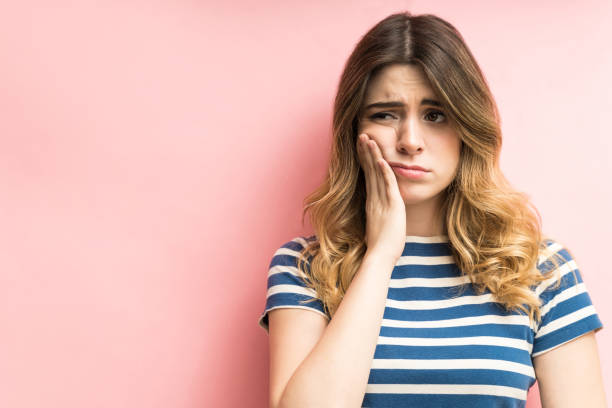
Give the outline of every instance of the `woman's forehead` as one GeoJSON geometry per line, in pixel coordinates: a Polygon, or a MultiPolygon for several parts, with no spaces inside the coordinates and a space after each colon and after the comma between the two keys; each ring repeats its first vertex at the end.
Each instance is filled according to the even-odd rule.
{"type": "Polygon", "coordinates": [[[364,103],[368,104],[380,100],[403,100],[408,97],[412,96],[416,96],[420,98],[428,98],[433,99],[435,95],[428,80],[420,66],[412,64],[393,64],[382,69],[375,74],[368,83],[364,103]]]}

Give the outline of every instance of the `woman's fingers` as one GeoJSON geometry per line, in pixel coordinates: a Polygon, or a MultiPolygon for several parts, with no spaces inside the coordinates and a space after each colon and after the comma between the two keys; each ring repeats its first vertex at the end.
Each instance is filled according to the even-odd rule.
{"type": "Polygon", "coordinates": [[[361,134],[358,138],[358,153],[363,166],[366,178],[366,191],[367,197],[384,205],[387,205],[394,200],[393,196],[400,196],[399,187],[394,172],[383,157],[380,148],[377,143],[366,134],[361,134]]]}
{"type": "Polygon", "coordinates": [[[382,169],[383,177],[385,181],[385,185],[387,186],[388,196],[391,201],[391,197],[394,195],[398,197],[401,197],[396,177],[390,165],[386,161],[381,165],[382,169]]]}
{"type": "Polygon", "coordinates": [[[392,200],[391,196],[394,195],[397,197],[401,197],[397,178],[392,168],[387,161],[382,158],[382,153],[380,158],[381,164],[381,173],[385,183],[387,197],[392,200]]]}
{"type": "Polygon", "coordinates": [[[378,192],[382,200],[386,205],[391,199],[391,194],[394,188],[398,190],[397,182],[394,173],[384,158],[378,144],[373,141],[372,155],[376,168],[376,173],[378,177],[380,177],[378,184],[378,192]]]}
{"type": "Polygon", "coordinates": [[[370,150],[371,157],[374,169],[373,175],[376,180],[376,189],[381,201],[386,204],[387,200],[386,188],[385,181],[382,169],[380,163],[381,160],[384,160],[381,152],[377,144],[374,140],[370,140],[372,141],[368,141],[370,150]]]}
{"type": "Polygon", "coordinates": [[[376,175],[376,164],[373,158],[372,147],[369,145],[370,141],[369,137],[365,134],[359,136],[362,149],[362,158],[364,166],[364,170],[366,181],[367,194],[370,196],[373,194],[378,193],[378,181],[376,175]]]}

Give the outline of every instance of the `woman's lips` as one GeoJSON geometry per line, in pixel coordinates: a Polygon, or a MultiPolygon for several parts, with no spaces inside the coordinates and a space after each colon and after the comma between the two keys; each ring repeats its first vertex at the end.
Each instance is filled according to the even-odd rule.
{"type": "Polygon", "coordinates": [[[406,178],[415,180],[422,179],[429,172],[427,171],[416,169],[409,169],[397,166],[392,166],[393,171],[397,174],[406,178]]]}

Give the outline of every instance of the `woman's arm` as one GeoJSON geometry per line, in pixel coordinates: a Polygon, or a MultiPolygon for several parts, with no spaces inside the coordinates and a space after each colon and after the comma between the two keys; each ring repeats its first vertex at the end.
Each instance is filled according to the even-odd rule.
{"type": "MultiPolygon", "coordinates": [[[[366,252],[362,263],[345,294],[336,312],[324,331],[318,342],[290,378],[278,403],[279,408],[346,407],[353,407],[361,406],[365,393],[385,307],[388,287],[394,264],[388,257],[366,252]]],[[[273,318],[270,314],[270,328],[274,326],[273,318]]],[[[284,336],[278,332],[279,339],[284,336]]],[[[274,328],[269,332],[274,335],[274,328]]]]}
{"type": "Polygon", "coordinates": [[[607,407],[602,378],[595,332],[592,331],[545,353],[532,358],[539,389],[542,408],[571,408],[578,407],[601,408],[607,407]]]}
{"type": "MultiPolygon", "coordinates": [[[[406,236],[406,208],[394,172],[384,159],[377,143],[363,132],[357,139],[357,148],[360,164],[365,172],[366,188],[366,201],[365,205],[366,221],[365,242],[367,249],[361,263],[331,320],[314,346],[294,372],[290,373],[292,366],[277,364],[271,380],[271,396],[280,395],[279,408],[319,407],[350,408],[360,406],[364,398],[384,312],[392,272],[404,249],[406,236]],[[283,379],[291,376],[281,393],[283,379]]],[[[275,356],[288,355],[295,346],[288,339],[303,330],[303,321],[290,321],[285,314],[280,332],[271,331],[270,344],[276,348],[270,351],[275,356]]],[[[315,340],[310,336],[295,353],[302,356],[315,340]]]]}

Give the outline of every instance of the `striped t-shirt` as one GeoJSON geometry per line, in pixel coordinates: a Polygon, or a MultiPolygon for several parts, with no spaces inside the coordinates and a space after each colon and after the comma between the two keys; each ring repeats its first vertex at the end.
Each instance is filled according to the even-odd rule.
{"type": "MultiPolygon", "coordinates": [[[[444,406],[477,408],[482,407],[525,407],[528,390],[536,381],[532,358],[593,330],[599,331],[603,326],[594,307],[577,266],[567,249],[556,241],[547,240],[547,251],[540,254],[538,270],[547,271],[551,262],[547,260],[551,253],[559,252],[565,260],[555,272],[563,275],[561,285],[555,289],[549,288],[556,282],[554,276],[532,288],[542,300],[541,310],[542,322],[537,327],[530,325],[528,316],[518,312],[506,312],[501,305],[495,302],[490,291],[477,296],[467,276],[461,274],[453,259],[447,235],[433,237],[406,236],[404,251],[392,271],[383,318],[362,406],[367,407],[439,407],[444,406]],[[457,291],[465,284],[465,291],[457,291]]],[[[321,314],[329,319],[315,293],[302,282],[296,269],[298,252],[316,236],[295,238],[281,246],[272,257],[267,278],[267,297],[264,311],[258,324],[268,332],[268,311],[278,308],[304,308],[321,314]],[[297,301],[315,297],[316,301],[304,304],[297,301]]]]}

